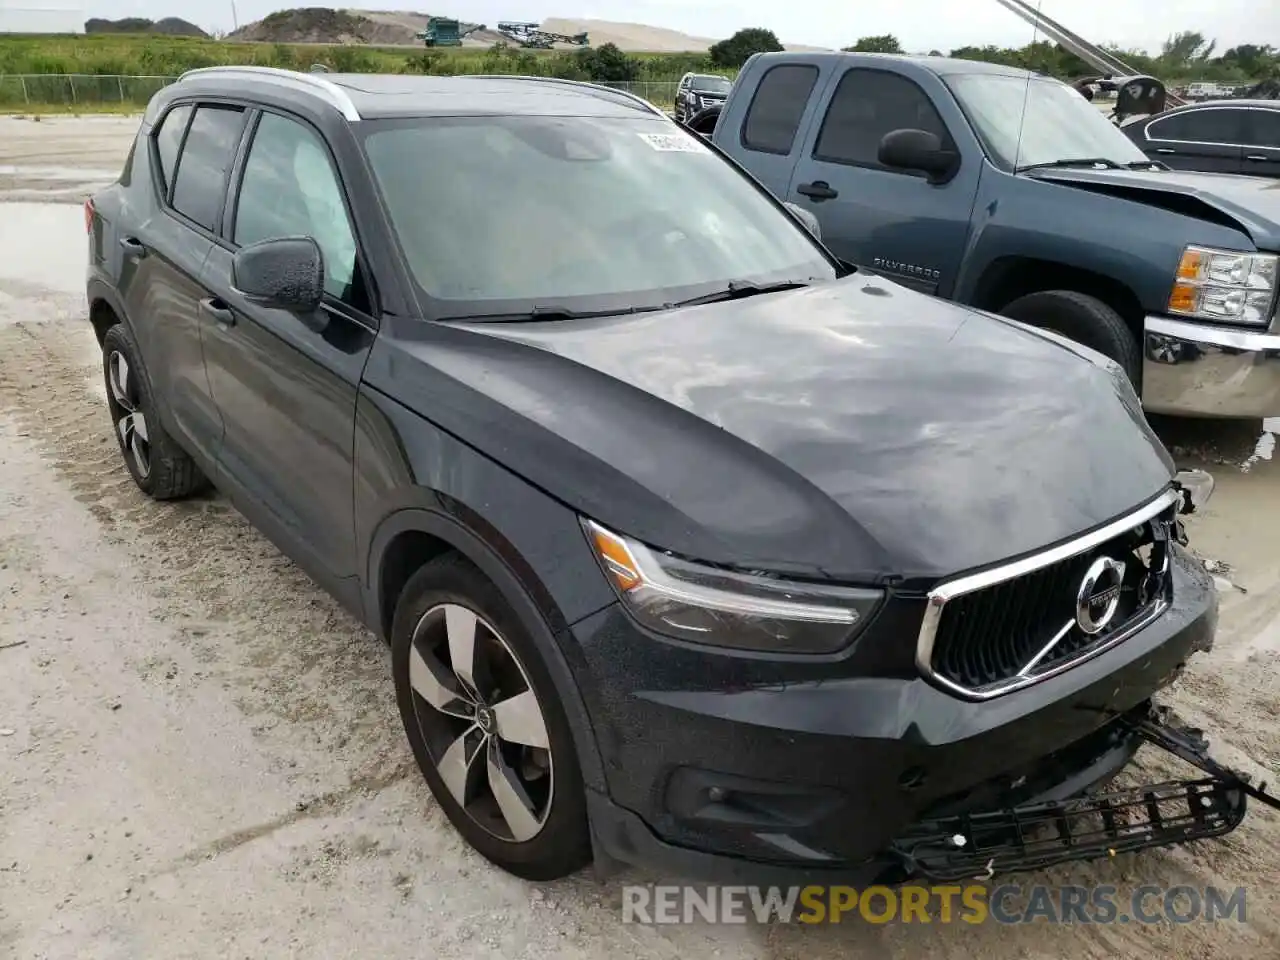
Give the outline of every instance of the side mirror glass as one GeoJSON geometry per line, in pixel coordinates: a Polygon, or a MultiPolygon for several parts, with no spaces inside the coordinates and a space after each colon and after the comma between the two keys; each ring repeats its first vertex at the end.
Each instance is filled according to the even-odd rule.
{"type": "Polygon", "coordinates": [[[907,128],[891,131],[882,138],[878,151],[879,162],[891,168],[925,173],[930,181],[936,183],[945,182],[953,177],[958,167],[959,156],[955,151],[944,150],[940,138],[935,134],[923,130],[907,128]]]}
{"type": "Polygon", "coordinates": [[[325,272],[322,252],[315,240],[309,237],[290,237],[264,240],[241,248],[235,253],[232,263],[232,285],[252,303],[308,314],[319,308],[323,296],[325,272]]]}
{"type": "Polygon", "coordinates": [[[784,202],[784,206],[794,215],[798,218],[815,238],[821,240],[821,231],[819,222],[813,213],[794,203],[790,202],[784,202]]]}

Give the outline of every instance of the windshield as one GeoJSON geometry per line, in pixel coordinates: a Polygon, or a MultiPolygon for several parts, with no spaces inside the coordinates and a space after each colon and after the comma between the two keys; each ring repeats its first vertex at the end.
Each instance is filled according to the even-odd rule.
{"type": "Polygon", "coordinates": [[[479,116],[368,122],[363,144],[410,271],[437,317],[490,316],[556,306],[581,312],[650,309],[724,288],[730,280],[758,283],[835,278],[837,269],[810,235],[753,184],[691,134],[658,119],[479,116]]]}
{"type": "Polygon", "coordinates": [[[965,74],[944,78],[977,130],[993,160],[1007,169],[1074,159],[1106,159],[1120,165],[1150,161],[1136,145],[1104,116],[1100,109],[1067,85],[1051,79],[975,74],[965,74]]]}
{"type": "Polygon", "coordinates": [[[698,92],[727,93],[731,90],[731,81],[725,78],[716,76],[694,76],[691,82],[692,89],[698,92]]]}

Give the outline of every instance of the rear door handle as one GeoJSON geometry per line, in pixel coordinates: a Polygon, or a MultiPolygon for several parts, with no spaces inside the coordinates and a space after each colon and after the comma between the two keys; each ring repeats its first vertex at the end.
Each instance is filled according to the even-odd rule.
{"type": "Polygon", "coordinates": [[[234,326],[236,322],[234,314],[230,307],[223,301],[218,298],[211,297],[200,300],[199,305],[200,312],[226,328],[234,326]]]}
{"type": "Polygon", "coordinates": [[[1266,155],[1246,155],[1243,159],[1250,161],[1265,161],[1269,159],[1266,155]]]}
{"type": "Polygon", "coordinates": [[[1156,148],[1153,152],[1160,154],[1173,154],[1177,151],[1171,148],[1156,148]]]}
{"type": "Polygon", "coordinates": [[[147,255],[148,251],[145,245],[137,239],[132,237],[121,237],[118,242],[120,246],[128,255],[138,259],[144,258],[147,255]]]}
{"type": "Polygon", "coordinates": [[[820,201],[838,198],[838,192],[830,187],[824,180],[806,184],[802,184],[796,187],[797,193],[808,197],[816,201],[820,201]]]}

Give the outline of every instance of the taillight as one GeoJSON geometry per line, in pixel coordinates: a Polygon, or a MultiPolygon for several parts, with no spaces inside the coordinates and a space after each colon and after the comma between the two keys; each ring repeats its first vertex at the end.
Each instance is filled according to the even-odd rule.
{"type": "Polygon", "coordinates": [[[86,232],[91,234],[94,218],[94,207],[92,199],[87,199],[84,204],[84,211],[86,232]]]}

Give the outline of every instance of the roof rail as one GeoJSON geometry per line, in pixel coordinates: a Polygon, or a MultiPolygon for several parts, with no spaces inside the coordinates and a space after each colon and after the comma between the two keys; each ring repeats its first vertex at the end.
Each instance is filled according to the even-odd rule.
{"type": "Polygon", "coordinates": [[[188,70],[178,78],[178,82],[194,76],[216,75],[221,76],[241,76],[285,82],[321,95],[331,105],[341,113],[346,120],[354,122],[361,119],[359,112],[346,90],[321,75],[270,67],[244,66],[218,66],[188,70]]]}
{"type": "Polygon", "coordinates": [[[631,92],[602,84],[555,77],[523,75],[487,74],[460,74],[456,76],[477,79],[503,79],[550,83],[591,89],[608,93],[630,101],[647,112],[651,112],[667,120],[667,114],[654,104],[631,92]]]}

